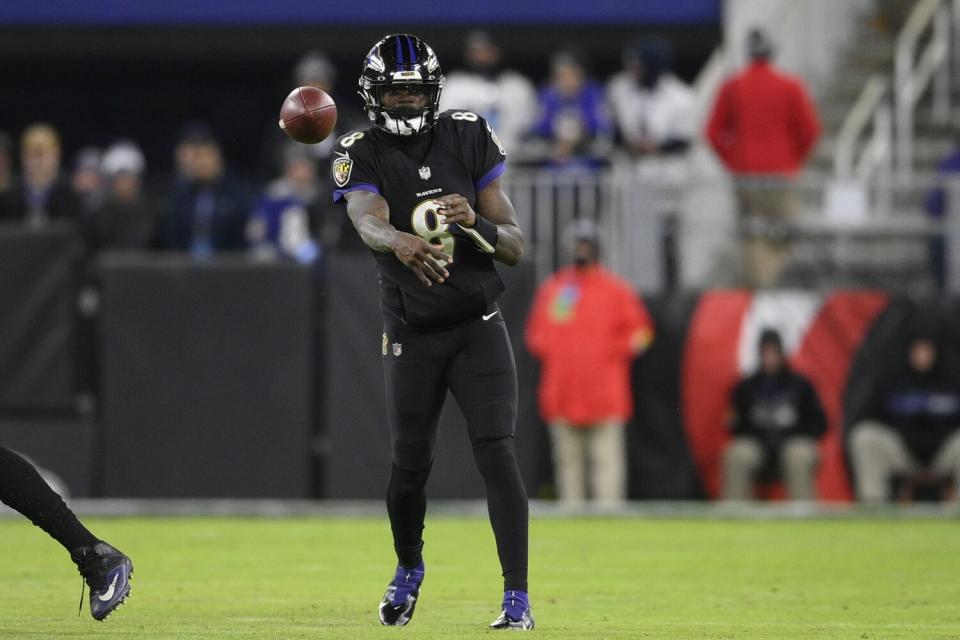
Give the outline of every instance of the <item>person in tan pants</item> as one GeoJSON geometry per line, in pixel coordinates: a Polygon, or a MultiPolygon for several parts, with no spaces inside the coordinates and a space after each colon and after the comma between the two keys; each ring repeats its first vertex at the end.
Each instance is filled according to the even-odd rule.
{"type": "Polygon", "coordinates": [[[540,410],[550,432],[558,497],[566,503],[578,503],[591,498],[607,505],[614,505],[626,499],[626,461],[625,424],[632,412],[632,390],[630,384],[630,363],[652,340],[652,323],[642,302],[629,284],[599,265],[596,228],[582,226],[575,230],[574,265],[560,270],[538,289],[527,326],[526,339],[529,350],[541,361],[542,373],[539,388],[540,410]]]}
{"type": "Polygon", "coordinates": [[[733,438],[723,453],[722,464],[722,497],[727,500],[752,500],[754,484],[757,478],[782,479],[786,484],[790,498],[796,500],[815,500],[814,480],[819,461],[817,441],[826,430],[826,419],[815,389],[805,377],[791,370],[786,362],[780,335],[775,330],[767,329],[762,332],[759,342],[760,367],[757,372],[741,381],[734,390],[732,430],[733,438]]]}
{"type": "Polygon", "coordinates": [[[936,329],[920,327],[914,331],[907,348],[904,366],[892,375],[880,381],[875,387],[864,418],[856,423],[850,431],[849,451],[853,467],[858,497],[864,502],[882,502],[890,499],[893,478],[952,479],[954,483],[960,482],[960,377],[948,370],[942,354],[936,329]]]}
{"type": "Polygon", "coordinates": [[[626,499],[625,424],[620,419],[609,419],[588,425],[575,426],[563,420],[556,420],[549,425],[558,494],[565,502],[576,503],[586,501],[589,494],[599,504],[613,505],[626,499]]]}

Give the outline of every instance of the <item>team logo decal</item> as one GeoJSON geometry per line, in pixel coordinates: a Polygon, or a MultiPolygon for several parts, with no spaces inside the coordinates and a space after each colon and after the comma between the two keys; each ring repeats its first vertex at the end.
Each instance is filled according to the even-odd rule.
{"type": "Polygon", "coordinates": [[[342,187],[348,183],[352,169],[352,161],[347,155],[336,159],[333,164],[333,175],[334,181],[337,186],[342,187]]]}
{"type": "Polygon", "coordinates": [[[438,59],[432,49],[428,46],[426,49],[428,54],[427,67],[428,72],[432,73],[436,70],[439,65],[438,59]]]}
{"type": "Polygon", "coordinates": [[[392,351],[394,356],[399,357],[402,353],[402,344],[400,343],[393,343],[392,346],[392,351]]]}
{"type": "Polygon", "coordinates": [[[502,155],[506,156],[507,154],[501,142],[496,133],[492,128],[488,122],[486,126],[493,142],[495,143],[499,150],[502,155]]]}
{"type": "Polygon", "coordinates": [[[426,180],[430,179],[431,175],[432,175],[430,167],[424,166],[419,169],[419,174],[422,180],[426,180]]]}
{"type": "Polygon", "coordinates": [[[367,57],[365,61],[366,65],[370,68],[377,72],[381,72],[385,71],[385,65],[383,60],[380,56],[376,54],[371,51],[367,57]]]}
{"type": "Polygon", "coordinates": [[[388,338],[386,333],[384,332],[382,336],[382,356],[386,356],[388,352],[388,338]]]}

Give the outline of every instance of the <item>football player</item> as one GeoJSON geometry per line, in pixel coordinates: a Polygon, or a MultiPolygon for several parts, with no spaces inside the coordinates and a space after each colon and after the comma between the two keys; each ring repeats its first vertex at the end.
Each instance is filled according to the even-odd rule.
{"type": "Polygon", "coordinates": [[[90,588],[89,601],[91,615],[98,621],[105,620],[129,595],[133,565],[128,557],[87,530],[56,492],[52,490],[32,465],[22,457],[9,449],[0,447],[0,500],[25,516],[61,544],[70,554],[85,582],[90,588]]]}
{"type": "Polygon", "coordinates": [[[386,499],[399,566],[378,608],[383,625],[407,625],[414,612],[424,576],[422,533],[426,506],[425,487],[433,460],[439,417],[448,389],[453,394],[465,417],[476,463],[483,478],[504,581],[501,615],[489,626],[498,629],[532,629],[534,625],[527,588],[528,506],[513,447],[518,395],[513,352],[497,301],[504,288],[493,261],[515,266],[523,254],[523,241],[513,206],[499,185],[506,155],[492,129],[482,117],[465,110],[438,111],[444,77],[437,57],[427,44],[415,36],[402,34],[383,37],[366,54],[358,84],[371,127],[340,137],[330,164],[336,202],[346,202],[348,215],[364,243],[371,248],[378,264],[383,319],[382,353],[392,450],[392,468],[386,499]]]}

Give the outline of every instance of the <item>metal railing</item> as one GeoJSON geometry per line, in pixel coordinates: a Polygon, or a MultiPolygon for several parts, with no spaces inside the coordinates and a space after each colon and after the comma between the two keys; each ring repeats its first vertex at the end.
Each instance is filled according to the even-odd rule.
{"type": "Polygon", "coordinates": [[[834,151],[834,170],[837,178],[841,180],[855,179],[864,183],[868,182],[876,176],[889,177],[892,167],[893,118],[888,98],[889,83],[882,74],[875,74],[869,78],[856,102],[844,120],[836,139],[834,151]],[[872,132],[867,133],[872,124],[872,132]]]}
{"type": "MultiPolygon", "coordinates": [[[[882,74],[875,74],[869,78],[854,105],[844,120],[836,137],[833,157],[835,180],[834,189],[841,190],[858,189],[865,192],[871,184],[889,185],[893,172],[893,115],[889,97],[889,83],[882,74]]],[[[887,213],[891,207],[891,192],[887,189],[881,189],[876,192],[872,210],[887,213]]]]}
{"type": "MultiPolygon", "coordinates": [[[[668,289],[667,270],[672,251],[679,274],[674,284],[682,289],[737,285],[740,253],[737,204],[700,199],[701,205],[718,210],[710,218],[689,217],[679,202],[725,178],[705,178],[692,172],[679,181],[645,173],[638,164],[621,161],[597,172],[566,172],[532,169],[510,171],[503,184],[514,205],[527,243],[528,259],[534,261],[540,280],[568,262],[573,223],[588,219],[597,225],[606,264],[641,290],[654,293],[668,289]],[[689,270],[690,261],[709,265],[697,273],[689,270]]],[[[948,246],[958,247],[955,261],[948,265],[947,286],[960,291],[960,214],[952,215],[960,206],[960,181],[919,174],[906,182],[895,179],[862,184],[862,198],[831,200],[835,176],[819,174],[780,184],[790,191],[795,213],[789,220],[792,256],[785,285],[805,287],[868,286],[915,292],[929,291],[935,286],[929,258],[929,242],[943,236],[948,246]],[[924,212],[924,203],[936,187],[942,187],[946,224],[924,212]]],[[[755,187],[766,190],[773,186],[759,181],[755,187]]],[[[853,161],[851,172],[857,174],[857,163],[853,161]]]]}
{"type": "Polygon", "coordinates": [[[602,241],[605,246],[610,246],[610,234],[615,226],[616,212],[621,208],[611,171],[560,172],[545,170],[517,170],[508,173],[504,180],[504,188],[516,208],[521,227],[537,269],[538,278],[546,277],[564,262],[564,255],[567,248],[569,231],[576,220],[591,220],[603,234],[602,241]]]}
{"type": "Polygon", "coordinates": [[[513,170],[504,179],[504,187],[518,213],[518,218],[526,240],[528,257],[535,262],[538,279],[543,279],[568,262],[575,222],[590,221],[597,230],[605,264],[641,289],[648,291],[662,290],[664,282],[664,235],[667,231],[667,217],[677,209],[676,196],[680,188],[676,180],[644,179],[632,162],[615,162],[613,166],[596,171],[559,171],[540,169],[513,170]]]}
{"type": "Polygon", "coordinates": [[[931,118],[934,122],[942,124],[949,120],[951,104],[951,81],[949,67],[951,28],[951,12],[955,20],[960,18],[960,0],[921,0],[915,7],[897,38],[894,62],[894,86],[896,113],[896,165],[900,177],[906,179],[913,173],[914,126],[919,102],[928,88],[932,88],[931,118]]]}

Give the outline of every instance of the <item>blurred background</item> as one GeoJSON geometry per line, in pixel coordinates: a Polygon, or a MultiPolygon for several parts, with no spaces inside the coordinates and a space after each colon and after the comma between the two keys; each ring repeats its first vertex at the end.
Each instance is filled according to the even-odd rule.
{"type": "MultiPolygon", "coordinates": [[[[173,0],[155,3],[8,0],[0,5],[0,60],[7,90],[0,93],[0,442],[31,457],[68,493],[79,497],[381,498],[389,465],[380,355],[381,332],[374,262],[333,200],[327,171],[334,138],[367,126],[355,85],[367,48],[387,33],[413,32],[433,46],[447,75],[442,107],[472,109],[493,123],[511,159],[503,183],[518,212],[528,248],[520,266],[501,270],[508,287],[502,303],[517,357],[520,380],[519,456],[530,495],[550,500],[563,495],[554,412],[537,401],[545,355],[531,341],[530,308],[586,240],[607,270],[635,291],[645,335],[625,381],[631,407],[623,417],[624,497],[636,500],[689,500],[735,497],[731,477],[744,468],[751,498],[951,499],[960,455],[946,454],[960,421],[955,330],[960,286],[959,214],[960,4],[949,0],[713,0],[553,2],[548,13],[534,0],[451,3],[419,9],[380,0],[346,3],[173,0]],[[746,400],[737,393],[771,346],[812,388],[822,418],[765,419],[797,398],[746,400]],[[339,108],[335,137],[311,147],[290,143],[276,125],[279,106],[292,88],[310,83],[331,93],[339,108]],[[910,382],[942,402],[905,413],[887,409],[910,349],[921,339],[934,347],[938,378],[910,382]],[[879,422],[905,446],[911,463],[875,467],[877,441],[854,437],[858,427],[879,422]],[[784,448],[788,435],[813,442],[798,485],[784,448]],[[760,463],[730,444],[744,438],[760,442],[768,456],[760,463]]],[[[445,411],[430,493],[439,498],[482,498],[460,412],[451,401],[445,411]]],[[[553,346],[591,339],[569,332],[553,346]]]]}

